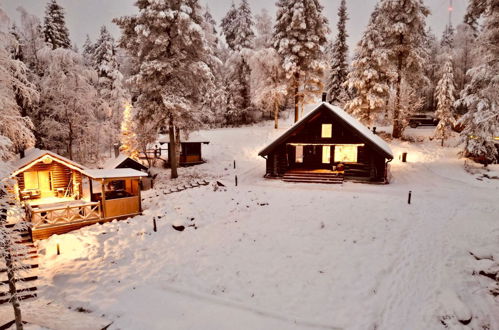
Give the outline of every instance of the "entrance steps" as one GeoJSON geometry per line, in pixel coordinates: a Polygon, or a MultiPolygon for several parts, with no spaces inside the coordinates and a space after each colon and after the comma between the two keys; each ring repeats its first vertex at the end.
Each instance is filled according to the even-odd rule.
{"type": "Polygon", "coordinates": [[[287,182],[308,183],[334,184],[342,184],[345,178],[341,174],[328,171],[287,171],[283,177],[283,181],[287,182]]]}

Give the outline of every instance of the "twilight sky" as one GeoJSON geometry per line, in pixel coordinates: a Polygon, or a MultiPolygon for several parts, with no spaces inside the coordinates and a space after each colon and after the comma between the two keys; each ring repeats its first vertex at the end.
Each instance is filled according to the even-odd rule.
{"type": "MultiPolygon", "coordinates": [[[[133,5],[136,0],[57,0],[66,9],[66,20],[72,41],[81,46],[85,39],[86,34],[89,34],[93,42],[97,37],[101,25],[107,25],[115,37],[119,36],[119,29],[111,22],[112,18],[135,13],[136,9],[133,5]]],[[[350,19],[347,26],[350,48],[354,46],[361,37],[369,18],[371,12],[376,2],[375,0],[346,0],[350,19]]],[[[430,8],[432,13],[427,22],[439,37],[448,21],[448,6],[449,0],[424,0],[430,8]]],[[[0,0],[0,6],[4,8],[12,19],[17,20],[19,15],[16,10],[17,6],[22,6],[29,12],[43,18],[44,10],[47,0],[0,0]]],[[[239,3],[239,0],[201,0],[201,2],[208,5],[218,23],[233,2],[239,3]]],[[[329,20],[333,33],[336,34],[336,10],[341,0],[321,0],[325,8],[325,13],[329,20]]],[[[248,0],[254,14],[265,8],[274,16],[276,0],[248,0]]],[[[453,25],[461,23],[468,1],[466,0],[454,0],[453,25]]]]}

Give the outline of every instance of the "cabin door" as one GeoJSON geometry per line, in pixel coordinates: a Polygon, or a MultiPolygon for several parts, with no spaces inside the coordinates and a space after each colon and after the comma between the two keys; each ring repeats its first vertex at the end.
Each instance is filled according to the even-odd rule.
{"type": "Polygon", "coordinates": [[[50,171],[40,171],[38,172],[38,176],[39,188],[41,193],[41,197],[53,197],[54,195],[53,191],[52,190],[51,175],[50,171]]]}
{"type": "Polygon", "coordinates": [[[305,168],[313,169],[318,168],[320,168],[321,162],[321,157],[320,146],[312,145],[305,145],[304,148],[303,163],[305,168]]]}

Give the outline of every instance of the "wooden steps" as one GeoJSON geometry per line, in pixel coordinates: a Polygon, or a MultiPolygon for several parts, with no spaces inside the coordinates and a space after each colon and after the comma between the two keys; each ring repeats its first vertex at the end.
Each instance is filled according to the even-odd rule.
{"type": "MultiPolygon", "coordinates": [[[[37,288],[34,284],[38,279],[36,272],[39,266],[37,263],[38,253],[36,246],[34,245],[29,232],[21,232],[21,242],[27,249],[17,254],[13,254],[13,258],[20,259],[24,263],[25,268],[21,270],[17,269],[17,274],[20,278],[16,279],[16,290],[19,300],[24,300],[37,297],[37,288]]],[[[0,269],[0,305],[10,303],[10,294],[8,290],[7,270],[4,265],[0,269]]]]}
{"type": "Polygon", "coordinates": [[[287,171],[283,177],[283,181],[287,182],[304,183],[310,183],[333,184],[342,184],[344,180],[343,176],[337,173],[323,171],[287,171]]]}

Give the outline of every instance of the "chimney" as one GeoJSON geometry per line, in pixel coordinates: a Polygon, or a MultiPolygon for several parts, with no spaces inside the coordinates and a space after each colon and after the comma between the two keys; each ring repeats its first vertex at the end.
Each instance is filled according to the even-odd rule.
{"type": "Polygon", "coordinates": [[[322,102],[327,102],[327,94],[328,93],[324,92],[322,94],[322,102]]]}
{"type": "Polygon", "coordinates": [[[23,148],[22,147],[19,151],[20,157],[21,159],[25,157],[25,149],[23,148]]]}
{"type": "Polygon", "coordinates": [[[120,145],[119,143],[115,143],[114,145],[114,149],[115,157],[116,158],[119,156],[120,152],[120,145]]]}
{"type": "Polygon", "coordinates": [[[373,127],[372,131],[375,135],[376,133],[376,127],[373,127]]]}

